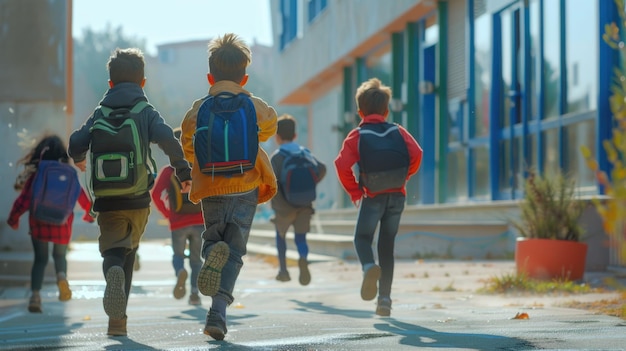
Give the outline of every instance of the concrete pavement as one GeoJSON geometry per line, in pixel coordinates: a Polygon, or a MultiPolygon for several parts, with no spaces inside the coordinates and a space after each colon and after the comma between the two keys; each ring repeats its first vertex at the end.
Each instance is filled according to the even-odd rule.
{"type": "MultiPolygon", "coordinates": [[[[43,314],[29,314],[26,309],[29,291],[26,286],[2,287],[0,297],[0,350],[239,350],[408,350],[418,348],[434,350],[532,350],[537,349],[626,350],[626,321],[614,317],[593,314],[587,311],[560,307],[565,301],[589,301],[616,298],[616,293],[591,294],[572,296],[519,296],[485,295],[476,292],[489,277],[513,273],[515,264],[511,261],[397,261],[392,295],[393,307],[391,318],[384,318],[374,315],[375,302],[361,300],[359,294],[361,272],[357,262],[318,257],[311,265],[312,283],[305,287],[298,285],[296,264],[290,267],[292,281],[285,283],[274,280],[277,270],[273,256],[252,254],[247,257],[234,293],[236,301],[228,310],[228,333],[224,341],[218,342],[202,334],[205,313],[210,305],[210,297],[203,297],[203,306],[189,306],[185,300],[175,300],[172,296],[174,276],[170,261],[171,249],[167,240],[144,241],[140,248],[141,268],[135,275],[128,311],[128,337],[106,337],[107,319],[102,307],[104,287],[100,259],[95,242],[73,243],[69,256],[69,277],[74,299],[59,303],[55,284],[47,284],[43,292],[43,314]],[[523,320],[511,318],[524,311],[531,318],[523,320]]],[[[586,279],[592,282],[600,280],[603,274],[587,274],[586,279]]]]}

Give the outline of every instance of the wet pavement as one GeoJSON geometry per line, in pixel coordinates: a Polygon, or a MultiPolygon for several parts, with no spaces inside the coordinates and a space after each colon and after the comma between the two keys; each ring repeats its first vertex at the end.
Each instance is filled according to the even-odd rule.
{"type": "MultiPolygon", "coordinates": [[[[308,286],[299,286],[297,264],[290,262],[291,281],[283,283],[275,280],[277,270],[273,257],[252,254],[247,257],[234,293],[236,300],[228,309],[228,332],[224,341],[215,341],[202,333],[205,315],[210,305],[210,297],[203,297],[203,306],[189,306],[186,299],[178,300],[171,297],[175,279],[171,263],[171,249],[166,240],[144,242],[139,250],[141,267],[135,274],[128,310],[128,337],[110,337],[106,335],[108,319],[102,308],[104,285],[96,243],[73,243],[69,257],[69,277],[74,297],[68,302],[58,302],[56,285],[46,285],[43,291],[43,314],[29,314],[26,308],[29,294],[27,286],[0,287],[0,350],[350,350],[532,350],[539,349],[626,350],[626,320],[560,306],[569,301],[588,301],[616,298],[617,293],[558,296],[511,296],[482,294],[477,292],[488,278],[514,273],[513,261],[397,261],[392,295],[393,307],[391,317],[375,316],[375,301],[361,301],[359,293],[361,277],[359,265],[355,261],[321,260],[310,264],[312,280],[308,286]],[[529,319],[512,319],[517,313],[527,313],[529,319]]],[[[602,279],[591,274],[586,279],[602,279]]]]}

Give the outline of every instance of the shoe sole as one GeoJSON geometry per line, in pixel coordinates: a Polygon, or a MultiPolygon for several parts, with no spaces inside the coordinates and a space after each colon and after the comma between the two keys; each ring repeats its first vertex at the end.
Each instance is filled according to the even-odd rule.
{"type": "Polygon", "coordinates": [[[125,280],[125,274],[122,268],[118,266],[109,267],[105,277],[106,281],[106,286],[103,299],[103,306],[106,314],[111,318],[118,319],[122,319],[125,317],[126,301],[126,296],[124,288],[125,280]]]}
{"type": "Polygon", "coordinates": [[[66,301],[70,300],[72,296],[72,292],[70,289],[69,284],[67,280],[60,280],[56,282],[59,290],[59,295],[58,299],[61,301],[66,301]]]}
{"type": "Polygon", "coordinates": [[[29,312],[32,313],[42,313],[42,311],[41,302],[39,301],[37,302],[29,302],[28,309],[29,312]]]}
{"type": "Polygon", "coordinates": [[[216,340],[220,341],[224,339],[225,338],[225,334],[223,330],[221,328],[213,326],[208,326],[210,327],[205,327],[204,332],[204,334],[209,336],[216,340]]]}
{"type": "Polygon", "coordinates": [[[228,245],[222,241],[215,244],[211,249],[204,262],[203,266],[200,271],[197,280],[197,284],[200,292],[206,296],[215,296],[219,289],[221,281],[221,272],[228,259],[230,252],[228,245]]]}
{"type": "Polygon", "coordinates": [[[176,286],[174,287],[173,294],[176,299],[181,299],[185,296],[186,292],[186,288],[185,286],[188,275],[187,271],[183,268],[178,274],[176,286]]]}
{"type": "Polygon", "coordinates": [[[389,317],[390,315],[391,309],[387,307],[377,307],[376,312],[377,315],[385,317],[389,317]]]}
{"type": "Polygon", "coordinates": [[[372,300],[376,297],[377,293],[377,284],[381,273],[381,269],[377,264],[366,271],[363,280],[361,290],[361,296],[363,300],[367,301],[372,300]]]}
{"type": "Polygon", "coordinates": [[[277,275],[276,279],[277,281],[286,282],[290,281],[292,279],[288,276],[283,276],[277,275]]]}
{"type": "Polygon", "coordinates": [[[199,300],[190,300],[189,299],[188,304],[194,306],[198,306],[202,305],[201,301],[199,300]]]}
{"type": "Polygon", "coordinates": [[[109,327],[107,333],[108,336],[127,336],[126,320],[123,320],[122,325],[115,325],[111,326],[112,322],[113,321],[109,320],[109,327]]]}
{"type": "Polygon", "coordinates": [[[299,281],[301,285],[305,286],[309,284],[311,280],[311,277],[310,272],[308,268],[308,263],[306,259],[302,258],[298,260],[298,265],[300,270],[299,281]]]}

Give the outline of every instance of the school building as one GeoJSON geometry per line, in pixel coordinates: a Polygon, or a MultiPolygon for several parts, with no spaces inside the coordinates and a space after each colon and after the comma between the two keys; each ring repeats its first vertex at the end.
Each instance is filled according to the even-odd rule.
{"type": "MultiPolygon", "coordinates": [[[[371,77],[378,77],[393,89],[390,119],[405,126],[425,149],[421,169],[408,185],[407,206],[403,217],[404,231],[397,240],[419,236],[421,241],[440,240],[440,249],[450,251],[472,248],[487,255],[514,247],[515,235],[508,224],[518,215],[518,200],[522,197],[525,173],[531,167],[545,174],[560,169],[575,179],[581,196],[593,197],[599,193],[597,181],[585,163],[580,148],[584,145],[592,151],[604,171],[610,167],[601,142],[610,137],[612,120],[609,104],[611,83],[619,54],[601,39],[606,24],[620,21],[614,0],[359,0],[271,0],[275,55],[274,96],[279,105],[302,105],[307,107],[306,130],[308,146],[329,166],[329,176],[321,185],[321,198],[317,201],[318,215],[328,232],[349,231],[357,213],[333,174],[333,161],[347,132],[359,123],[353,96],[359,84],[371,77]]],[[[626,266],[625,262],[604,244],[607,238],[593,209],[591,205],[584,214],[589,246],[588,267],[626,266]]]]}

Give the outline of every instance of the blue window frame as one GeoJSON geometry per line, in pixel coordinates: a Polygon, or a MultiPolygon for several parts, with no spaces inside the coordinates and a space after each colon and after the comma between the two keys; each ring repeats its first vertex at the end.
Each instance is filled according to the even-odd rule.
{"type": "Polygon", "coordinates": [[[327,0],[308,0],[308,22],[312,22],[315,18],[317,18],[320,13],[326,8],[327,4],[327,0]]]}
{"type": "Polygon", "coordinates": [[[280,34],[280,50],[282,50],[292,41],[297,37],[298,27],[298,10],[297,6],[298,0],[281,0],[280,3],[281,21],[282,31],[280,34]]]}

